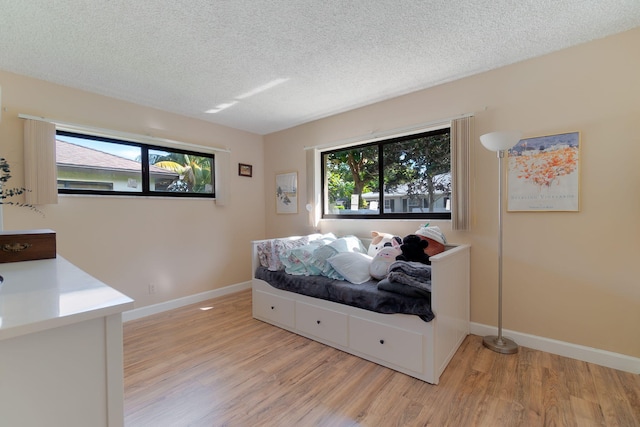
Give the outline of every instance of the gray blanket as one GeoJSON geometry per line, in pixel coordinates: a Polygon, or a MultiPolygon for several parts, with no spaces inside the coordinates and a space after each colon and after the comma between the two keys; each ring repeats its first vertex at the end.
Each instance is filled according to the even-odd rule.
{"type": "Polygon", "coordinates": [[[342,280],[331,279],[323,276],[307,276],[291,275],[281,271],[271,271],[263,267],[258,267],[255,273],[255,277],[263,280],[276,288],[348,305],[381,313],[398,313],[418,315],[422,320],[428,322],[435,318],[430,306],[430,293],[411,295],[406,293],[389,291],[378,287],[378,282],[372,280],[361,284],[355,284],[342,280]]]}
{"type": "Polygon", "coordinates": [[[431,292],[431,266],[419,262],[397,261],[390,265],[387,278],[389,281],[413,287],[424,291],[431,292]]]}

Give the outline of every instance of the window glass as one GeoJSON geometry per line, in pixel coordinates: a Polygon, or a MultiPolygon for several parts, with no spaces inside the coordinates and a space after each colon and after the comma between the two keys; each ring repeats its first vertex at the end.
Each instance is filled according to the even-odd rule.
{"type": "Polygon", "coordinates": [[[213,194],[213,181],[212,177],[213,163],[213,158],[210,156],[202,156],[171,151],[154,149],[148,150],[148,156],[150,168],[150,191],[213,194]]]}
{"type": "Polygon", "coordinates": [[[134,146],[79,137],[58,133],[56,140],[56,158],[58,173],[58,188],[69,190],[90,190],[128,192],[143,192],[142,179],[141,148],[134,146]]]}
{"type": "Polygon", "coordinates": [[[358,214],[370,215],[379,213],[378,204],[379,179],[378,154],[378,146],[362,146],[355,148],[351,148],[346,150],[323,153],[325,173],[326,195],[325,214],[351,215],[358,214]],[[371,202],[375,202],[372,207],[371,202]]]}
{"type": "Polygon", "coordinates": [[[57,131],[56,142],[56,156],[58,175],[58,193],[145,195],[182,196],[214,198],[214,154],[202,153],[159,147],[128,141],[57,131]]]}
{"type": "Polygon", "coordinates": [[[348,148],[323,152],[321,158],[323,174],[323,218],[353,217],[366,218],[423,218],[446,219],[451,217],[449,201],[451,194],[450,151],[449,129],[447,129],[390,139],[348,148]]]}

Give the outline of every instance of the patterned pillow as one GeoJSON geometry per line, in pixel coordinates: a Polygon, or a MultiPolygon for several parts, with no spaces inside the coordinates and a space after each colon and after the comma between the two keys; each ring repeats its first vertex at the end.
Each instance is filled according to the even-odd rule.
{"type": "Polygon", "coordinates": [[[310,264],[318,270],[320,275],[336,279],[342,280],[344,278],[326,261],[331,257],[339,253],[331,244],[328,244],[316,249],[311,260],[310,259],[310,264]]]}
{"type": "Polygon", "coordinates": [[[281,262],[285,267],[285,272],[294,275],[320,275],[320,270],[310,264],[316,250],[324,245],[320,240],[316,240],[309,243],[309,244],[301,246],[288,250],[285,255],[280,257],[281,262]]]}
{"type": "Polygon", "coordinates": [[[272,271],[283,270],[285,268],[280,259],[280,255],[285,253],[290,249],[305,245],[309,242],[307,236],[294,239],[273,239],[260,243],[257,248],[259,261],[262,266],[267,268],[272,271]]]}

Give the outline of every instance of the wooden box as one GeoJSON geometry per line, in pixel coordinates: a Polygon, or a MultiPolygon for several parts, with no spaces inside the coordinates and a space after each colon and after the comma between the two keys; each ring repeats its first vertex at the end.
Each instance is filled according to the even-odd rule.
{"type": "Polygon", "coordinates": [[[56,234],[53,230],[45,229],[13,231],[0,232],[0,263],[16,262],[21,261],[44,259],[56,258],[56,234]]]}

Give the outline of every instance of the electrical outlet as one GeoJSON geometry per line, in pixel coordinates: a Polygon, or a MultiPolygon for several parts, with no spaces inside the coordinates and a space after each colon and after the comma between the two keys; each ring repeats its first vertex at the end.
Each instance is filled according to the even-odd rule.
{"type": "Polygon", "coordinates": [[[155,284],[150,283],[148,286],[148,292],[150,295],[155,294],[156,289],[155,288],[155,284]]]}

